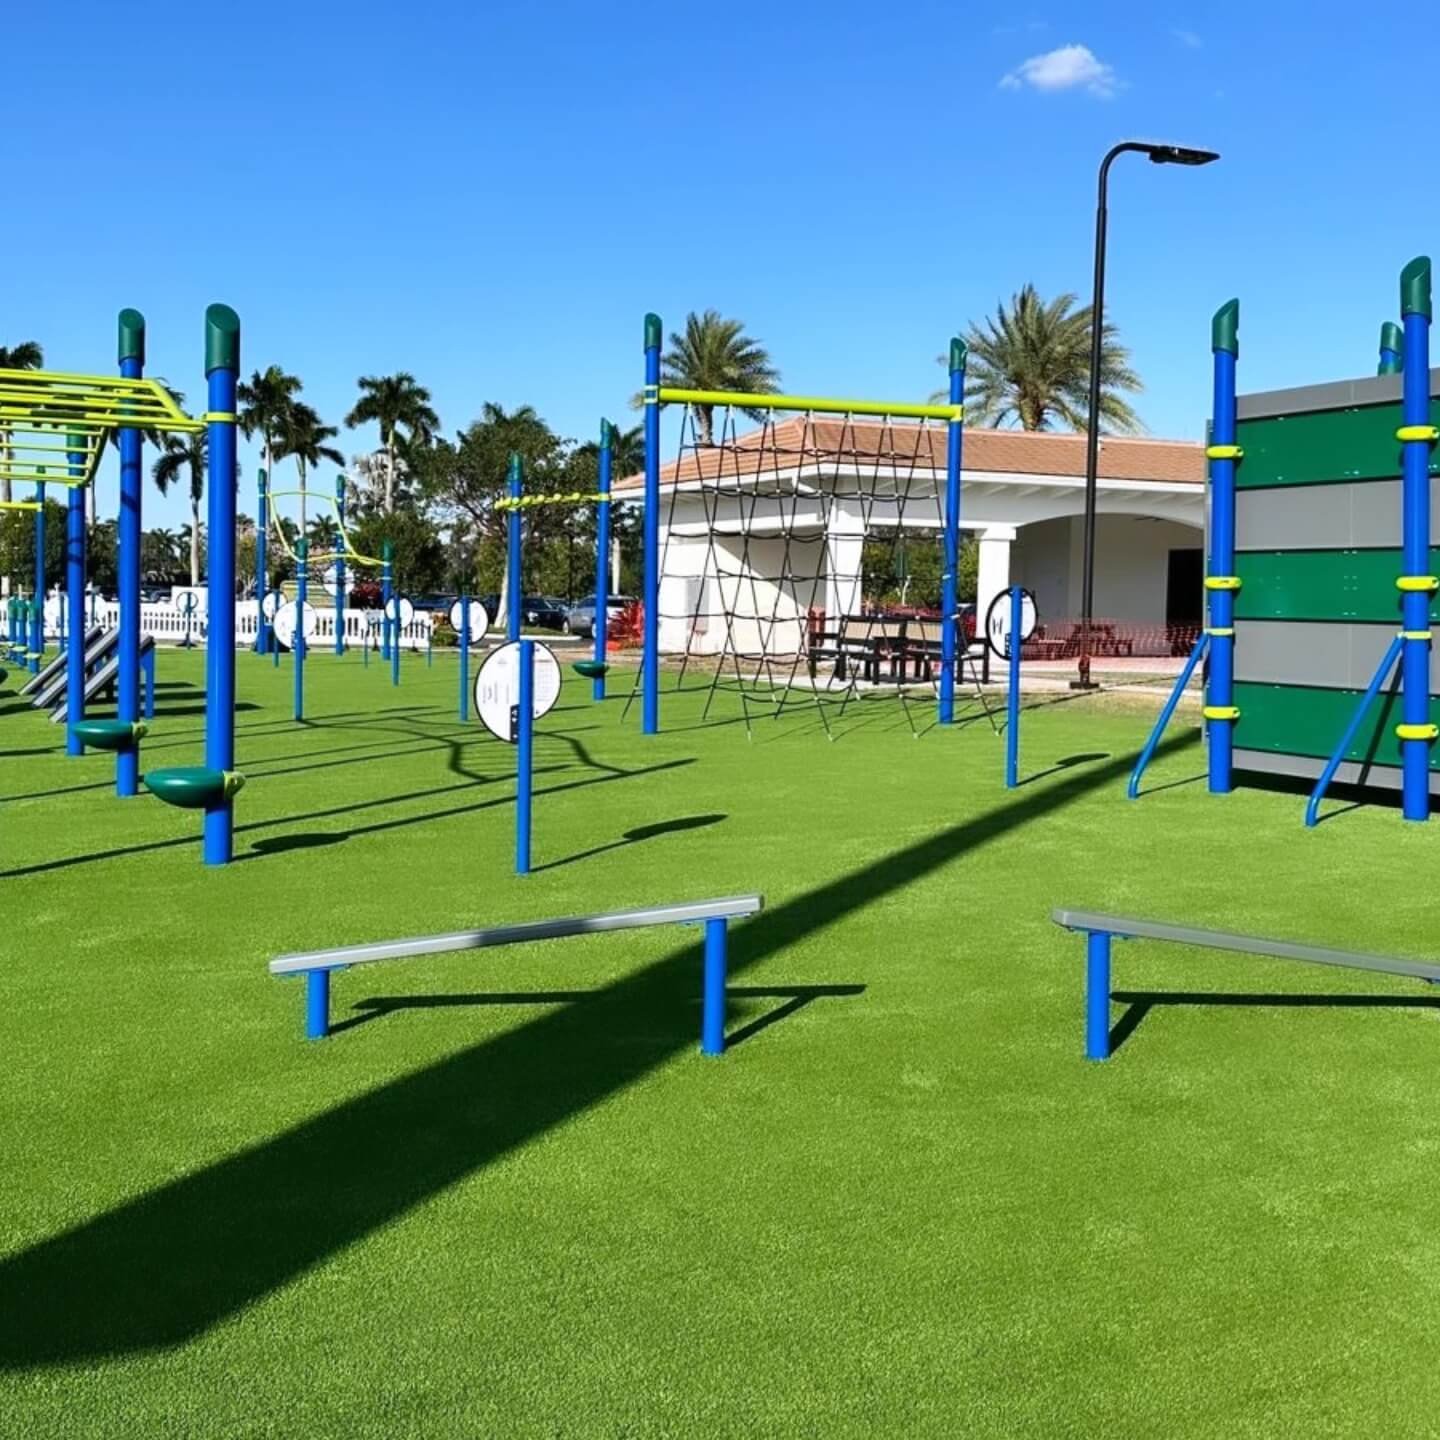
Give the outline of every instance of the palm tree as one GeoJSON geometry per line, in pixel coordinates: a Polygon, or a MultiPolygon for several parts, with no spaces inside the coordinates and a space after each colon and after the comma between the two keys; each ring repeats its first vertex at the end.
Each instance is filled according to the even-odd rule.
{"type": "Polygon", "coordinates": [[[403,431],[410,444],[428,444],[441,423],[431,404],[431,394],[407,371],[387,376],[362,376],[356,381],[362,396],[345,418],[345,425],[352,428],[371,421],[378,422],[382,447],[386,455],[385,513],[393,513],[396,466],[397,435],[403,431]]]}
{"type": "MultiPolygon", "coordinates": [[[[992,427],[1014,424],[1027,431],[1048,431],[1058,423],[1081,432],[1087,425],[1091,335],[1091,308],[1076,310],[1077,296],[1068,292],[1046,302],[1029,283],[982,325],[972,325],[966,337],[969,349],[965,396],[968,420],[992,427]]],[[[1118,342],[1116,327],[1107,323],[1103,328],[1099,419],[1101,431],[1134,434],[1145,427],[1123,395],[1141,392],[1144,384],[1129,365],[1129,349],[1118,342]]]]}
{"type": "Polygon", "coordinates": [[[339,434],[338,429],[324,424],[316,411],[303,402],[294,402],[282,420],[273,441],[273,455],[275,460],[291,457],[295,459],[300,493],[300,531],[307,534],[306,494],[308,469],[326,460],[338,466],[346,463],[342,452],[325,443],[339,434]]]}
{"type": "MultiPolygon", "coordinates": [[[[23,341],[12,347],[0,346],[0,369],[21,370],[35,370],[43,367],[43,349],[39,342],[23,341]]],[[[9,431],[0,430],[0,466],[8,473],[11,460],[11,451],[8,443],[9,431]]],[[[12,501],[12,485],[7,473],[5,477],[0,479],[0,500],[8,502],[12,501]]]]}
{"type": "Polygon", "coordinates": [[[302,380],[271,364],[264,372],[254,371],[249,382],[242,382],[236,390],[239,403],[238,424],[248,440],[257,432],[262,436],[263,465],[268,479],[272,473],[276,442],[303,386],[302,380]]]}
{"type": "MultiPolygon", "coordinates": [[[[716,310],[706,310],[701,316],[691,311],[687,316],[684,334],[671,333],[669,350],[662,357],[661,384],[668,387],[701,390],[725,390],[755,393],[777,393],[780,377],[763,345],[744,333],[743,321],[725,319],[716,310]]],[[[713,445],[713,405],[696,405],[697,443],[706,446],[713,445]]],[[[743,409],[751,419],[761,419],[762,409],[743,409]]]]}
{"type": "Polygon", "coordinates": [[[180,537],[174,532],[164,528],[154,528],[144,532],[142,536],[142,561],[146,579],[154,581],[172,582],[177,569],[180,550],[180,537]]]}
{"type": "Polygon", "coordinates": [[[204,494],[207,454],[207,432],[203,430],[189,434],[167,434],[164,439],[162,452],[152,467],[152,477],[162,495],[168,494],[171,486],[183,473],[188,470],[191,523],[186,529],[189,546],[190,584],[197,587],[200,581],[200,559],[201,539],[200,504],[204,494]]]}

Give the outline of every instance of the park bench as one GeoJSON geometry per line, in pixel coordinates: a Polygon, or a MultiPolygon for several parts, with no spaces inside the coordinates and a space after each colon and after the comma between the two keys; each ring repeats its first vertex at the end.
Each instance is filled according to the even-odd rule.
{"type": "Polygon", "coordinates": [[[757,914],[764,906],[760,895],[747,895],[572,917],[535,920],[484,929],[358,945],[282,956],[268,964],[274,975],[305,975],[306,985],[305,1037],[319,1040],[329,1033],[330,976],[336,971],[373,962],[664,925],[703,925],[705,930],[702,995],[701,1052],[707,1055],[723,1054],[728,921],[757,914]]]}
{"type": "Polygon", "coordinates": [[[1059,926],[1086,935],[1086,1057],[1097,1061],[1110,1058],[1110,992],[1111,946],[1112,939],[1146,939],[1375,972],[1409,976],[1440,983],[1440,964],[1392,957],[1089,911],[1055,908],[1051,917],[1059,926]]]}

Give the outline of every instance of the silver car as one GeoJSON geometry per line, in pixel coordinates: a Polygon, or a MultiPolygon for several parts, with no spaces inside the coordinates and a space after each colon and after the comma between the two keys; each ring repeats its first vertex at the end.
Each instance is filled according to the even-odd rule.
{"type": "MultiPolygon", "coordinates": [[[[562,632],[584,639],[593,638],[595,625],[595,597],[593,594],[578,602],[566,615],[562,624],[562,632]]],[[[620,595],[609,595],[606,600],[607,627],[617,619],[627,607],[636,603],[635,597],[620,595]]]]}

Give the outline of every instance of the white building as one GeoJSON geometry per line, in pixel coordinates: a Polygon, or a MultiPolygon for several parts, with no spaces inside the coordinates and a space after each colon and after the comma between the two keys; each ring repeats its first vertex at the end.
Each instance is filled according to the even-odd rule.
{"type": "MultiPolygon", "coordinates": [[[[801,649],[807,617],[858,614],[863,607],[861,550],[866,533],[938,532],[941,522],[946,460],[946,427],[794,416],[718,446],[691,450],[661,469],[661,649],[715,654],[725,647],[724,624],[732,647],[754,654],[787,654],[801,649]]],[[[1084,436],[967,428],[962,457],[961,528],[979,538],[977,602],[982,615],[992,596],[1019,582],[1034,592],[1042,620],[1054,628],[1081,615],[1085,443],[1084,436]]],[[[1094,611],[1095,619],[1141,630],[1199,626],[1202,612],[1205,458],[1199,442],[1105,438],[1100,445],[1094,611]]],[[[644,477],[632,476],[616,483],[616,495],[639,501],[644,477]]]]}

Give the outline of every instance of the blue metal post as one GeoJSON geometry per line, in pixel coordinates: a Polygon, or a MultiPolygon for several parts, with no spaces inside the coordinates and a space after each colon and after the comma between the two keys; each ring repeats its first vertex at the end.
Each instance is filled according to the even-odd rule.
{"type": "Polygon", "coordinates": [[[1403,372],[1403,343],[1401,327],[1391,320],[1382,323],[1377,370],[1377,375],[1396,374],[1403,372]]]}
{"type": "Polygon", "coordinates": [[[152,720],[155,715],[155,677],[156,651],[153,645],[147,650],[142,651],[141,667],[143,683],[143,715],[146,720],[152,720]]]}
{"type": "Polygon", "coordinates": [[[337,656],[343,656],[346,651],[345,635],[346,573],[345,553],[347,548],[345,525],[346,484],[344,475],[339,475],[336,480],[336,506],[340,533],[339,540],[340,548],[335,561],[336,587],[334,599],[334,619],[335,629],[334,652],[337,656]]]}
{"type": "MultiPolygon", "coordinates": [[[[69,489],[66,522],[66,588],[68,617],[66,651],[67,696],[66,705],[67,732],[66,753],[72,756],[82,755],[85,747],[69,727],[84,717],[84,660],[86,629],[84,619],[87,546],[85,489],[77,485],[69,489]]],[[[83,437],[71,435],[68,442],[73,448],[68,454],[71,476],[76,477],[84,473],[83,437]]]]}
{"type": "Polygon", "coordinates": [[[34,531],[35,553],[35,605],[32,611],[32,622],[29,649],[29,668],[32,674],[39,672],[45,649],[44,634],[44,606],[47,579],[45,560],[45,548],[46,534],[44,504],[46,489],[44,482],[37,482],[35,486],[35,499],[42,507],[35,512],[34,531]]]}
{"type": "MultiPolygon", "coordinates": [[[[944,564],[942,586],[942,660],[937,719],[941,725],[953,724],[958,625],[959,527],[961,504],[961,474],[963,421],[953,417],[947,425],[947,464],[944,524],[944,564]]],[[[956,337],[951,340],[949,360],[949,400],[954,405],[962,404],[967,347],[962,339],[956,337]]]]}
{"type": "Polygon", "coordinates": [[[705,921],[701,1054],[708,1056],[718,1056],[724,1053],[724,1035],[726,1004],[727,937],[728,921],[721,917],[705,921]]]}
{"type": "Polygon", "coordinates": [[[381,631],[381,657],[389,660],[391,635],[390,602],[394,593],[393,584],[393,543],[387,540],[383,542],[381,551],[382,565],[382,608],[381,631]]]}
{"type": "MultiPolygon", "coordinates": [[[[593,625],[594,659],[598,666],[607,662],[607,643],[609,574],[612,528],[611,504],[608,498],[611,492],[613,459],[612,427],[609,421],[602,419],[598,463],[597,539],[594,621],[593,625]]],[[[605,700],[606,678],[602,672],[593,679],[592,698],[597,701],[605,700]]]]}
{"type": "Polygon", "coordinates": [[[303,627],[304,609],[308,599],[308,540],[302,536],[295,543],[297,594],[295,605],[295,618],[292,645],[294,664],[294,698],[293,703],[294,719],[298,722],[304,719],[304,666],[307,648],[303,627]]]}
{"type": "Polygon", "coordinates": [[[662,325],[659,315],[646,314],[644,326],[644,448],[643,583],[642,734],[657,734],[659,727],[659,655],[658,651],[659,531],[660,492],[659,487],[660,412],[659,392],[662,325]]]}
{"type": "Polygon", "coordinates": [[[1203,712],[1207,724],[1209,793],[1228,794],[1233,788],[1232,773],[1234,726],[1240,712],[1234,704],[1233,676],[1235,593],[1240,581],[1235,574],[1236,466],[1240,453],[1236,440],[1236,367],[1238,355],[1238,300],[1232,299],[1218,310],[1212,320],[1213,381],[1213,416],[1208,454],[1211,492],[1211,538],[1209,570],[1205,582],[1208,597],[1209,671],[1207,696],[1203,712]]]}
{"type": "Polygon", "coordinates": [[[1368,713],[1402,653],[1405,642],[1403,635],[1395,635],[1361,699],[1352,711],[1350,719],[1335,748],[1321,772],[1308,800],[1305,815],[1305,825],[1312,828],[1319,823],[1319,807],[1329,786],[1348,753],[1362,721],[1368,713]]]}
{"type": "Polygon", "coordinates": [[[1397,727],[1402,753],[1402,813],[1408,821],[1428,820],[1430,748],[1438,732],[1430,719],[1429,675],[1431,607],[1436,581],[1430,570],[1430,523],[1429,462],[1437,431],[1430,421],[1429,372],[1429,331],[1431,320],[1431,269],[1428,257],[1418,257],[1407,265],[1401,274],[1401,304],[1403,327],[1402,454],[1403,573],[1401,577],[1403,648],[1401,663],[1402,723],[1397,727]]]}
{"type": "Polygon", "coordinates": [[[469,722],[469,692],[470,600],[467,595],[462,594],[460,598],[461,626],[459,657],[460,690],[459,699],[459,718],[461,722],[469,722]]]}
{"type": "MultiPolygon", "coordinates": [[[[143,434],[139,428],[123,426],[118,431],[120,466],[120,509],[118,533],[118,596],[120,611],[117,650],[117,718],[132,725],[140,721],[140,689],[142,490],[143,434]]],[[[118,321],[120,374],[127,379],[143,376],[145,326],[143,316],[134,309],[121,310],[118,321]]],[[[116,794],[126,798],[139,793],[140,745],[136,739],[116,753],[116,794]]]]}
{"type": "Polygon", "coordinates": [[[1018,782],[1021,658],[1022,645],[1021,638],[1023,589],[1015,584],[1010,590],[1010,629],[1007,643],[1008,657],[1008,676],[1005,785],[1007,789],[1017,788],[1018,782]]]}
{"type": "Polygon", "coordinates": [[[1109,1059],[1110,1046],[1111,935],[1106,932],[1088,932],[1086,936],[1087,967],[1086,982],[1086,1058],[1092,1060],[1109,1059]]]}
{"type": "Polygon", "coordinates": [[[398,588],[392,588],[394,613],[394,618],[391,624],[391,674],[392,686],[399,686],[400,680],[402,627],[401,622],[401,598],[398,588]]]}
{"type": "Polygon", "coordinates": [[[326,969],[305,970],[306,990],[305,1030],[307,1039],[315,1040],[325,1038],[329,1032],[329,1008],[330,970],[326,969]]]}
{"type": "MultiPolygon", "coordinates": [[[[234,310],[223,304],[211,304],[206,311],[206,366],[208,393],[207,440],[208,543],[206,680],[205,767],[231,776],[235,766],[235,730],[236,472],[237,456],[236,389],[240,360],[240,322],[234,310]]],[[[233,793],[228,793],[205,810],[203,856],[206,865],[227,865],[233,856],[233,793]]]]}
{"type": "Polygon", "coordinates": [[[533,758],[533,691],[534,641],[522,639],[519,650],[520,669],[516,723],[517,749],[516,837],[516,874],[529,874],[531,866],[531,825],[533,758]]]}
{"type": "Polygon", "coordinates": [[[1188,685],[1194,670],[1209,648],[1210,636],[1208,631],[1201,632],[1140,754],[1127,784],[1127,797],[1133,800],[1139,796],[1141,779],[1180,700],[1188,685]]]}
{"type": "Polygon", "coordinates": [[[270,627],[264,613],[263,602],[269,591],[267,558],[269,513],[268,482],[266,469],[261,468],[258,473],[258,495],[256,537],[256,570],[257,626],[255,652],[263,655],[271,645],[270,627]]]}
{"type": "MultiPolygon", "coordinates": [[[[523,575],[523,530],[520,509],[518,503],[512,503],[507,512],[507,582],[507,641],[514,642],[520,638],[523,599],[522,593],[523,575]]],[[[521,457],[517,454],[511,454],[507,478],[507,496],[513,502],[517,502],[522,498],[523,472],[521,457]]]]}

